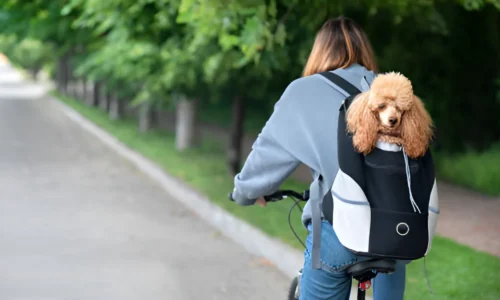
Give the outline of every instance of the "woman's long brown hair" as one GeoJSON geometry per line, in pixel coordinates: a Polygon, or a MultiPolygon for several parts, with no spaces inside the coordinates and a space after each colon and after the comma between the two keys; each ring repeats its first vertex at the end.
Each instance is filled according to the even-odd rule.
{"type": "Polygon", "coordinates": [[[346,16],[327,20],[317,34],[314,44],[303,72],[303,77],[322,72],[341,68],[345,68],[355,63],[359,64],[372,71],[377,72],[378,68],[375,61],[373,51],[367,36],[360,26],[346,16]]]}

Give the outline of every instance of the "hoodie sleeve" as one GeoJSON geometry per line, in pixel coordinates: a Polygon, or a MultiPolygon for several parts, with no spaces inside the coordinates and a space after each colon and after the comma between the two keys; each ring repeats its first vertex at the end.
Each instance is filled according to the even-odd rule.
{"type": "Polygon", "coordinates": [[[274,134],[290,136],[290,130],[293,130],[295,116],[295,112],[293,100],[290,96],[295,88],[293,81],[287,88],[280,99],[276,104],[273,113],[254,143],[251,151],[240,173],[235,176],[234,181],[233,199],[239,204],[245,206],[254,204],[257,198],[271,194],[279,189],[284,180],[292,174],[296,168],[300,165],[300,161],[274,136],[274,134]]]}
{"type": "Polygon", "coordinates": [[[343,96],[318,76],[310,76],[297,79],[288,86],[275,106],[273,113],[257,138],[241,172],[235,176],[234,182],[233,199],[241,205],[251,205],[255,203],[256,198],[270,194],[276,191],[287,177],[302,163],[324,177],[327,183],[333,182],[332,175],[336,169],[338,164],[336,156],[336,130],[339,107],[343,96]],[[327,167],[326,171],[322,166],[327,167]]]}
{"type": "Polygon", "coordinates": [[[253,205],[258,197],[271,194],[279,189],[284,180],[299,166],[300,162],[282,147],[273,139],[260,135],[255,142],[251,151],[240,173],[235,176],[234,183],[233,198],[239,205],[253,205]]]}

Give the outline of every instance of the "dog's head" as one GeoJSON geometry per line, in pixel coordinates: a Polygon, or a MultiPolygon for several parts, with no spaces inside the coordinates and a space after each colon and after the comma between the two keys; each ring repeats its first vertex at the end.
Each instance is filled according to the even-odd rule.
{"type": "Polygon", "coordinates": [[[357,150],[365,155],[372,151],[377,141],[380,136],[389,136],[391,141],[396,141],[403,146],[408,156],[414,158],[424,155],[427,150],[432,134],[432,122],[420,99],[414,95],[412,85],[409,79],[398,73],[392,72],[378,75],[374,80],[369,90],[357,96],[351,105],[347,113],[347,125],[348,131],[354,134],[353,139],[354,145],[357,150]]]}
{"type": "Polygon", "coordinates": [[[414,103],[414,96],[411,81],[399,73],[388,73],[377,76],[370,89],[368,104],[369,108],[377,117],[379,121],[378,130],[389,133],[397,134],[402,121],[402,117],[406,111],[410,110],[414,103]]]}

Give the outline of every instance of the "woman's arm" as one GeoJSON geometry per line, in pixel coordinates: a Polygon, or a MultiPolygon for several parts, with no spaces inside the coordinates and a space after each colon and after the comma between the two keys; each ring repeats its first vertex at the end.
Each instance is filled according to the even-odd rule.
{"type": "MultiPolygon", "coordinates": [[[[235,176],[234,184],[233,199],[241,205],[253,205],[257,198],[268,195],[276,191],[287,177],[302,163],[321,173],[320,165],[321,159],[317,156],[327,149],[327,153],[335,153],[328,148],[323,147],[322,143],[329,141],[328,136],[330,131],[324,125],[326,120],[336,125],[333,115],[338,114],[338,108],[340,101],[336,102],[332,98],[332,88],[322,80],[311,76],[297,79],[288,86],[274,107],[274,111],[255,142],[252,150],[240,174],[235,176]],[[321,132],[326,132],[325,137],[321,132]]],[[[322,156],[333,159],[337,159],[334,154],[322,156]]]]}
{"type": "Polygon", "coordinates": [[[304,79],[299,79],[294,81],[287,87],[277,103],[275,105],[273,113],[269,119],[254,143],[251,151],[240,173],[235,176],[234,181],[233,199],[240,205],[252,205],[256,202],[257,198],[271,194],[277,190],[286,178],[290,176],[303,160],[298,158],[297,150],[305,145],[298,142],[304,137],[303,130],[304,127],[301,121],[303,119],[302,110],[304,103],[304,96],[302,92],[304,88],[304,79]]]}
{"type": "Polygon", "coordinates": [[[287,177],[299,166],[300,162],[291,155],[287,150],[282,147],[271,137],[266,137],[261,134],[254,143],[252,150],[247,159],[241,172],[235,176],[234,183],[234,188],[232,196],[237,203],[244,206],[253,205],[258,198],[272,193],[276,191],[287,177]]]}

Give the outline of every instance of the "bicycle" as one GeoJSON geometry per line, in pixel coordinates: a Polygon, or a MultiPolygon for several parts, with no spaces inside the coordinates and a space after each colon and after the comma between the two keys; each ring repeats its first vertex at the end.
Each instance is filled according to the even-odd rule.
{"type": "MultiPolygon", "coordinates": [[[[340,270],[346,272],[347,275],[358,281],[357,298],[359,300],[365,300],[366,292],[371,286],[371,280],[381,273],[389,274],[395,272],[396,260],[390,259],[382,259],[375,258],[357,262],[340,270]]],[[[295,200],[289,211],[288,218],[289,225],[292,231],[301,244],[305,247],[304,243],[302,241],[298,236],[292,226],[290,219],[292,210],[296,205],[302,212],[302,210],[298,204],[309,200],[309,191],[305,190],[302,194],[292,190],[280,190],[270,195],[263,197],[267,202],[275,202],[280,201],[289,197],[295,200]]],[[[298,300],[300,295],[300,282],[302,275],[302,269],[300,269],[297,275],[291,282],[288,294],[288,300],[298,300]]],[[[232,193],[229,193],[228,198],[233,202],[232,193]]]]}

